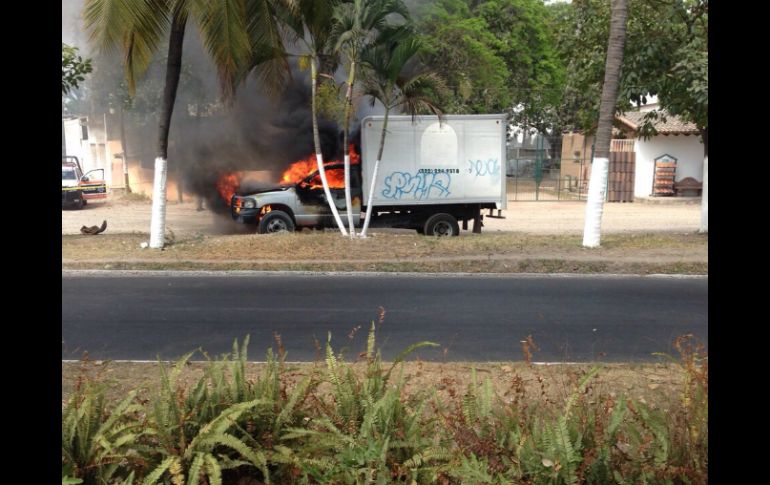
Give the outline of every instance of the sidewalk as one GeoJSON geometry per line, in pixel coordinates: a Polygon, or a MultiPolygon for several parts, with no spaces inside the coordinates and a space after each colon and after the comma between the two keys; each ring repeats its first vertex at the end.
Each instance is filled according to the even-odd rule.
{"type": "MultiPolygon", "coordinates": [[[[485,217],[483,231],[487,233],[512,232],[540,235],[554,234],[573,235],[582,234],[585,217],[585,202],[577,201],[509,201],[507,209],[502,211],[503,219],[485,217]]],[[[682,233],[694,233],[699,229],[701,204],[605,203],[602,221],[602,234],[646,233],[655,232],[682,233]]],[[[81,210],[62,210],[62,234],[79,234],[80,226],[100,225],[103,220],[107,220],[109,234],[141,232],[149,234],[151,207],[149,203],[122,203],[118,198],[106,202],[90,204],[81,210]]],[[[194,203],[168,203],[166,227],[178,235],[202,233],[207,235],[248,233],[250,228],[235,223],[225,215],[218,215],[209,211],[197,212],[194,203]]]]}

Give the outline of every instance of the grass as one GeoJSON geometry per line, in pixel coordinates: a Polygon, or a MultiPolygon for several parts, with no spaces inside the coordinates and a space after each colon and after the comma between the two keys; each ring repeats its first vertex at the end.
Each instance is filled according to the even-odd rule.
{"type": "Polygon", "coordinates": [[[583,249],[580,236],[505,234],[470,235],[452,238],[432,238],[409,234],[380,234],[366,240],[349,240],[336,234],[303,232],[293,234],[208,236],[200,234],[177,239],[162,251],[140,249],[140,243],[147,240],[147,235],[138,233],[91,236],[62,235],[63,268],[130,269],[213,269],[230,270],[251,269],[274,270],[381,271],[472,272],[516,273],[521,272],[646,273],[707,273],[708,237],[697,234],[608,235],[604,237],[601,248],[594,250],[583,249]]]}

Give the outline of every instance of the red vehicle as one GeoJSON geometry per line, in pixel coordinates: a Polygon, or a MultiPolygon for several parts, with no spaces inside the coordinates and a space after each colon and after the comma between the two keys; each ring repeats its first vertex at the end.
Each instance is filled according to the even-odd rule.
{"type": "Polygon", "coordinates": [[[104,169],[98,169],[92,170],[84,174],[77,158],[73,156],[65,156],[62,160],[62,207],[73,207],[80,210],[89,200],[100,199],[105,199],[107,195],[104,177],[104,169]]]}

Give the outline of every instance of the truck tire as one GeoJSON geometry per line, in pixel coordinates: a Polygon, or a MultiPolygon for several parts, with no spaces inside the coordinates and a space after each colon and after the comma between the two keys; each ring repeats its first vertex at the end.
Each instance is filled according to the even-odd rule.
{"type": "Polygon", "coordinates": [[[85,204],[85,201],[81,195],[74,204],[74,206],[73,207],[78,210],[82,209],[85,204]]]}
{"type": "Polygon", "coordinates": [[[283,232],[294,232],[295,226],[291,218],[287,213],[277,210],[273,210],[265,215],[259,222],[258,231],[261,234],[265,234],[283,232]]]}
{"type": "Polygon", "coordinates": [[[460,231],[458,222],[456,218],[450,214],[446,213],[437,213],[428,218],[424,226],[424,234],[430,236],[459,236],[460,231]]]}

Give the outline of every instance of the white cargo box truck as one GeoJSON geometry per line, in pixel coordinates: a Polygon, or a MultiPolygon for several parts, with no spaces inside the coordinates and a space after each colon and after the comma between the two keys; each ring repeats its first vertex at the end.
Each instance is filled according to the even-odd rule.
{"type": "MultiPolygon", "coordinates": [[[[505,172],[506,136],[506,116],[501,115],[448,115],[441,121],[436,117],[389,116],[387,134],[372,201],[373,211],[372,227],[410,227],[427,234],[445,234],[448,228],[452,235],[458,235],[457,221],[463,221],[466,228],[468,220],[476,220],[480,231],[481,209],[505,209],[507,205],[505,172]],[[436,227],[437,218],[443,221],[436,227]]],[[[379,148],[384,116],[369,116],[362,121],[361,145],[364,203],[368,203],[372,173],[379,148]]]]}
{"type": "MultiPolygon", "coordinates": [[[[472,220],[474,232],[481,232],[482,210],[501,210],[507,208],[505,168],[506,163],[506,117],[502,115],[448,115],[440,122],[436,116],[389,116],[383,154],[373,193],[371,227],[408,228],[429,235],[459,235],[461,222],[464,230],[472,220]]],[[[292,230],[298,227],[336,227],[315,171],[298,184],[249,194],[234,195],[231,202],[232,217],[240,222],[257,223],[261,233],[292,230]]],[[[361,212],[368,210],[369,189],[380,142],[384,116],[368,116],[361,121],[361,165],[352,165],[351,182],[354,222],[359,228],[364,220],[361,212]]],[[[332,189],[331,194],[344,222],[346,223],[344,189],[332,189]]],[[[326,171],[342,170],[342,163],[325,165],[326,171]]]]}

